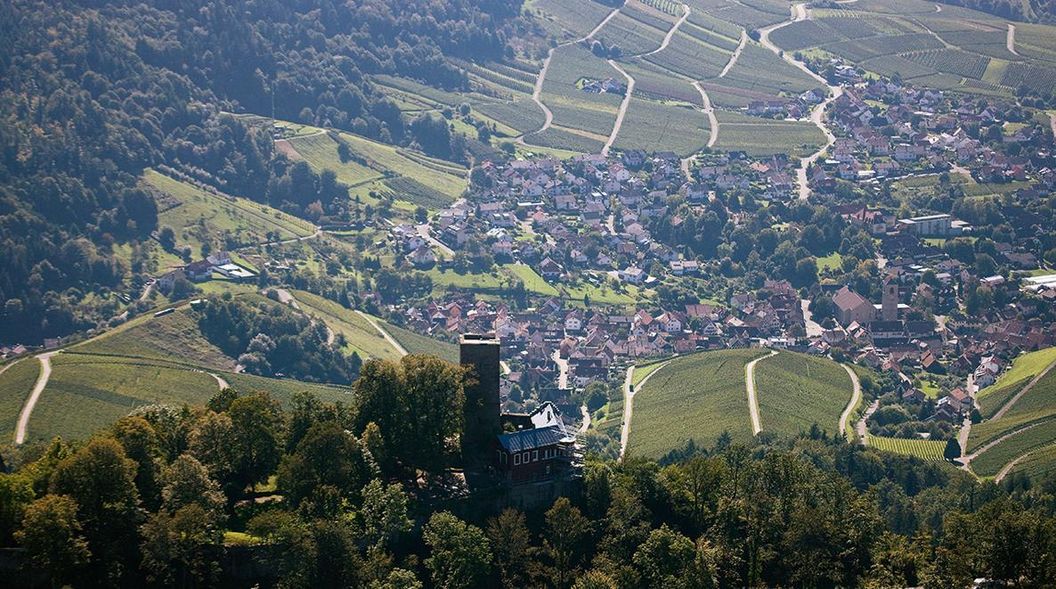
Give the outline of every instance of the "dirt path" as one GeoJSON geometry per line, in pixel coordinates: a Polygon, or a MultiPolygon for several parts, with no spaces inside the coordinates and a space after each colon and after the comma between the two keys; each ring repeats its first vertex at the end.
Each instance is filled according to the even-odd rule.
{"type": "Polygon", "coordinates": [[[940,13],[942,12],[942,8],[941,5],[937,4],[935,6],[935,11],[936,13],[940,13]]]}
{"type": "Polygon", "coordinates": [[[686,20],[690,14],[690,9],[688,5],[682,3],[682,7],[684,12],[682,16],[672,27],[667,33],[658,48],[642,55],[639,57],[644,57],[658,53],[667,48],[673,37],[681,26],[686,20]]]}
{"type": "Polygon", "coordinates": [[[1020,434],[1030,430],[1040,425],[1049,423],[1052,420],[1044,420],[1037,422],[1031,423],[1007,433],[998,438],[987,443],[980,447],[972,454],[962,455],[961,460],[962,464],[966,467],[975,459],[990,449],[1007,440],[1020,434]]]}
{"type": "Polygon", "coordinates": [[[15,444],[20,445],[24,443],[29,420],[33,410],[48,382],[51,374],[51,357],[58,353],[58,350],[41,354],[35,357],[39,360],[41,367],[41,371],[28,399],[22,409],[17,422],[15,437],[15,444]]]}
{"type": "Polygon", "coordinates": [[[809,198],[811,191],[807,174],[808,167],[816,162],[835,141],[835,136],[825,122],[825,112],[828,106],[843,93],[842,87],[829,84],[827,80],[813,71],[804,63],[795,59],[772,42],[769,37],[772,32],[796,22],[811,19],[804,3],[797,3],[792,8],[792,19],[787,21],[759,29],[760,43],[768,49],[802,71],[828,89],[829,97],[814,107],[811,112],[810,120],[822,131],[826,138],[826,143],[816,152],[800,160],[800,167],[797,171],[797,182],[799,186],[799,198],[805,200],[809,198]]]}
{"type": "Polygon", "coordinates": [[[374,319],[374,318],[359,310],[355,312],[368,321],[380,335],[385,338],[388,343],[402,356],[408,355],[407,350],[379,324],[374,319]]]}
{"type": "Polygon", "coordinates": [[[713,147],[717,141],[719,133],[719,122],[715,114],[714,109],[709,97],[699,81],[694,81],[693,86],[701,96],[703,107],[702,111],[708,116],[709,122],[709,127],[710,135],[706,146],[709,148],[713,147]]]}
{"type": "Polygon", "coordinates": [[[746,29],[742,29],[740,40],[730,59],[719,75],[719,79],[725,77],[730,70],[734,65],[738,59],[747,43],[748,37],[746,29]]]}
{"type": "Polygon", "coordinates": [[[778,355],[777,351],[771,350],[769,355],[754,359],[745,365],[745,381],[749,406],[753,435],[758,435],[762,430],[760,419],[755,379],[755,366],[759,361],[778,355]]]}
{"type": "Polygon", "coordinates": [[[1006,45],[1009,52],[1017,56],[1021,55],[1015,50],[1015,36],[1016,28],[1014,24],[1009,23],[1008,26],[1006,41],[1006,45]]]}
{"type": "Polygon", "coordinates": [[[544,113],[544,123],[539,129],[521,135],[515,142],[525,146],[524,137],[544,132],[552,126],[553,118],[552,112],[542,100],[541,96],[543,87],[550,63],[555,51],[560,48],[589,40],[595,35],[613,18],[621,11],[618,6],[610,12],[598,25],[582,38],[560,44],[550,49],[537,76],[532,95],[532,99],[544,113]]]}
{"type": "Polygon", "coordinates": [[[858,376],[848,364],[841,364],[851,379],[853,384],[853,391],[851,399],[847,406],[841,415],[838,425],[839,436],[845,435],[850,415],[861,400],[862,396],[861,389],[861,384],[858,376]]]}
{"type": "Polygon", "coordinates": [[[661,364],[641,381],[636,388],[633,385],[633,375],[635,367],[633,364],[627,369],[623,388],[624,392],[624,408],[620,442],[620,460],[624,457],[628,441],[631,421],[633,414],[633,398],[653,376],[662,370],[672,360],[667,360],[661,364]]]}
{"type": "Polygon", "coordinates": [[[1035,449],[1016,458],[1003,466],[994,479],[995,484],[1001,482],[1010,472],[1018,464],[1025,459],[1040,451],[1051,447],[1051,445],[1035,449]]]}
{"type": "Polygon", "coordinates": [[[1028,392],[1044,377],[1056,366],[1055,360],[1039,373],[1013,397],[992,416],[989,420],[997,420],[1004,416],[1011,407],[1024,395],[1028,392]]]}
{"type": "Polygon", "coordinates": [[[610,135],[601,152],[602,156],[607,156],[618,135],[628,108],[633,92],[635,84],[635,79],[631,76],[613,60],[609,59],[607,63],[623,75],[627,83],[626,93],[618,111],[614,125],[610,135]]]}

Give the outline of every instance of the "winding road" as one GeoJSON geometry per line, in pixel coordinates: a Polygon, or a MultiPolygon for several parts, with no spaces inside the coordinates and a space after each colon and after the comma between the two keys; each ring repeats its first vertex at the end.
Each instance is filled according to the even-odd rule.
{"type": "Polygon", "coordinates": [[[699,81],[694,81],[692,85],[697,90],[701,97],[703,106],[702,111],[708,116],[710,133],[707,147],[710,148],[714,146],[717,141],[719,133],[719,122],[715,114],[714,109],[709,97],[699,81]]]}
{"type": "Polygon", "coordinates": [[[658,48],[644,54],[638,57],[644,57],[658,53],[667,48],[673,37],[681,26],[686,20],[690,14],[690,9],[688,5],[682,3],[683,12],[682,16],[672,27],[666,34],[658,48]]]}
{"type": "Polygon", "coordinates": [[[537,76],[532,95],[532,100],[540,107],[544,114],[544,123],[539,129],[523,134],[515,140],[519,144],[524,145],[524,137],[544,132],[552,126],[553,118],[552,110],[542,101],[541,94],[550,63],[555,51],[560,48],[589,40],[595,35],[613,18],[620,12],[620,6],[612,10],[609,14],[584,37],[560,44],[550,49],[537,76]]]}
{"type": "Polygon", "coordinates": [[[748,37],[746,29],[742,29],[741,35],[738,46],[737,46],[732,54],[730,59],[719,75],[719,78],[724,78],[734,65],[738,59],[747,43],[748,37]]]}
{"type": "Polygon", "coordinates": [[[846,364],[841,364],[851,379],[853,384],[853,389],[852,398],[843,412],[839,420],[838,427],[839,435],[845,435],[849,419],[851,414],[862,398],[861,385],[858,375],[854,372],[852,368],[846,364]]]}
{"type": "Polygon", "coordinates": [[[866,445],[867,434],[868,434],[867,422],[869,418],[879,407],[879,400],[875,400],[870,405],[856,424],[856,432],[860,443],[866,445]]]}
{"type": "Polygon", "coordinates": [[[778,355],[777,351],[771,350],[769,355],[752,360],[745,365],[745,380],[751,420],[753,435],[758,435],[762,430],[760,419],[755,379],[755,366],[759,361],[778,355]]]}
{"type": "Polygon", "coordinates": [[[36,356],[41,365],[41,371],[28,399],[22,409],[18,418],[14,440],[16,445],[20,445],[24,443],[29,420],[31,416],[35,406],[48,383],[52,371],[50,359],[60,351],[50,351],[36,356]]]}
{"type": "Polygon", "coordinates": [[[672,360],[667,360],[661,364],[641,381],[636,388],[633,385],[633,375],[635,367],[633,364],[627,368],[623,389],[624,395],[624,403],[623,420],[621,429],[620,448],[620,460],[624,457],[628,441],[631,421],[633,414],[633,399],[635,395],[652,377],[663,369],[672,360]]]}
{"type": "Polygon", "coordinates": [[[817,161],[835,141],[835,135],[825,123],[825,112],[828,106],[843,93],[842,87],[829,84],[827,80],[813,71],[804,63],[795,59],[772,42],[769,37],[772,32],[796,22],[811,19],[804,2],[793,5],[791,20],[759,29],[760,43],[765,47],[792,65],[798,68],[828,89],[830,96],[814,107],[811,112],[810,119],[823,133],[826,138],[826,144],[816,152],[800,160],[800,167],[797,171],[797,182],[799,186],[799,198],[805,200],[809,198],[811,192],[807,171],[810,165],[817,161]]]}

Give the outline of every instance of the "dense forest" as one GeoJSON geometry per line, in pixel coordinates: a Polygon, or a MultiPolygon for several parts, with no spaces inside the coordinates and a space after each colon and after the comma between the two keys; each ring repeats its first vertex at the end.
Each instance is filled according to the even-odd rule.
{"type": "Polygon", "coordinates": [[[431,142],[430,123],[405,121],[398,108],[373,87],[364,74],[391,73],[449,88],[466,87],[466,74],[443,59],[447,56],[486,59],[506,55],[508,29],[520,14],[521,2],[491,0],[381,1],[159,0],[117,2],[16,0],[0,5],[0,269],[0,339],[59,336],[92,326],[101,318],[78,306],[87,291],[121,290],[130,277],[146,272],[140,259],[117,256],[115,246],[142,243],[157,231],[157,204],[137,183],[144,168],[163,165],[230,194],[267,202],[303,217],[317,201],[324,214],[341,215],[347,194],[332,176],[318,175],[273,153],[271,136],[224,113],[251,112],[344,129],[393,143],[431,142]]]}
{"type": "Polygon", "coordinates": [[[788,441],[759,440],[753,448],[721,443],[710,449],[693,448],[659,463],[631,458],[620,463],[588,459],[579,492],[523,511],[459,496],[451,468],[458,468],[463,370],[433,358],[410,355],[399,362],[369,361],[352,388],[351,405],[327,405],[307,394],[298,394],[285,410],[265,394],[218,393],[205,407],[146,407],[83,443],[54,442],[21,452],[13,473],[0,475],[0,544],[23,548],[17,555],[33,574],[23,579],[44,585],[208,587],[223,584],[289,587],[449,588],[518,587],[588,588],[849,587],[965,587],[978,576],[1020,587],[1048,587],[1055,583],[1056,489],[1015,476],[1000,487],[978,481],[948,465],[882,453],[812,432],[788,441]]]}

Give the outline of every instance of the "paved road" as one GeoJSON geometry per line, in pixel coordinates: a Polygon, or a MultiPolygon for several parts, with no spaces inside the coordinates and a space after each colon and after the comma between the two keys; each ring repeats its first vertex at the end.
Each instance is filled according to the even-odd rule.
{"type": "Polygon", "coordinates": [[[1023,427],[1014,430],[998,438],[987,443],[980,447],[974,452],[970,454],[966,454],[962,453],[961,461],[963,466],[967,467],[975,459],[993,447],[1009,439],[1043,424],[1047,424],[1049,421],[1042,421],[1028,424],[1023,427]]]}
{"type": "Polygon", "coordinates": [[[747,43],[748,37],[746,29],[742,29],[741,35],[738,46],[737,46],[732,54],[730,59],[719,75],[719,78],[724,78],[734,65],[738,59],[747,43]]]}
{"type": "MultiPolygon", "coordinates": [[[[964,418],[960,429],[958,432],[958,442],[960,446],[962,458],[966,454],[972,425],[971,416],[971,411],[964,418]]],[[[966,390],[974,408],[976,404],[975,395],[977,391],[977,387],[974,382],[974,374],[969,374],[966,385],[966,390]]],[[[962,469],[968,470],[968,466],[967,461],[962,461],[962,469]]]]}
{"type": "Polygon", "coordinates": [[[869,418],[879,407],[879,400],[874,400],[856,424],[856,432],[860,443],[864,445],[866,444],[866,437],[868,432],[867,423],[869,418]]]}
{"type": "Polygon", "coordinates": [[[824,331],[822,326],[813,320],[812,312],[809,310],[810,300],[806,299],[801,299],[801,308],[804,319],[806,335],[809,337],[820,337],[824,331]]]}
{"type": "Polygon", "coordinates": [[[1020,54],[1016,51],[1015,46],[1015,38],[1016,26],[1010,23],[1006,26],[1008,26],[1006,41],[1006,45],[1009,52],[1015,55],[1019,56],[1020,54]]]}
{"type": "Polygon", "coordinates": [[[586,432],[589,428],[591,423],[591,416],[589,411],[586,405],[582,405],[580,409],[582,417],[582,422],[578,430],[578,433],[582,434],[586,432]]]}
{"type": "Polygon", "coordinates": [[[994,414],[991,420],[997,420],[1004,416],[1011,407],[1024,395],[1028,392],[1044,377],[1056,366],[1055,360],[1039,373],[1011,399],[994,414]]]}
{"type": "Polygon", "coordinates": [[[566,359],[562,359],[560,355],[560,351],[555,349],[552,355],[552,359],[558,367],[559,371],[558,382],[558,389],[564,389],[568,388],[568,371],[569,373],[568,362],[566,359]]]}
{"type": "Polygon", "coordinates": [[[755,379],[755,366],[761,360],[775,356],[779,352],[771,350],[769,355],[754,359],[745,365],[745,380],[752,426],[753,435],[758,435],[762,430],[759,412],[755,379]]]}
{"type": "Polygon", "coordinates": [[[829,84],[827,80],[816,73],[800,61],[774,44],[769,37],[772,32],[796,22],[811,19],[804,3],[797,3],[792,8],[792,19],[787,21],[759,29],[760,43],[771,51],[802,71],[828,89],[830,96],[811,110],[810,120],[824,133],[827,143],[816,152],[800,160],[800,166],[797,172],[797,182],[799,186],[799,197],[804,200],[808,199],[811,193],[807,171],[810,165],[817,161],[835,141],[835,136],[825,122],[825,112],[828,106],[843,93],[842,87],[829,84]]]}
{"type": "Polygon", "coordinates": [[[359,310],[356,310],[357,313],[373,326],[376,331],[402,356],[408,355],[408,351],[379,324],[369,315],[359,310]]]}
{"type": "Polygon", "coordinates": [[[601,152],[602,155],[607,156],[618,135],[628,108],[633,92],[635,84],[635,79],[631,76],[613,60],[609,59],[608,63],[624,77],[627,83],[626,93],[618,111],[617,116],[612,131],[601,152]]]}
{"type": "Polygon", "coordinates": [[[455,252],[449,247],[433,237],[428,223],[424,223],[416,226],[417,234],[423,239],[430,243],[434,247],[438,249],[449,257],[454,257],[455,252]]]}
{"type": "Polygon", "coordinates": [[[48,383],[52,371],[50,359],[59,351],[51,351],[36,356],[41,365],[41,371],[28,399],[22,409],[17,422],[15,437],[15,444],[20,445],[24,443],[29,420],[35,406],[48,383]]]}
{"type": "Polygon", "coordinates": [[[633,379],[634,365],[627,368],[623,389],[624,393],[624,405],[623,420],[621,429],[620,450],[620,460],[624,457],[628,441],[631,421],[633,414],[633,398],[653,376],[662,370],[671,360],[664,362],[649,374],[639,383],[637,387],[632,386],[633,379]]]}
{"type": "Polygon", "coordinates": [[[845,435],[850,415],[862,398],[861,389],[861,384],[858,376],[849,365],[841,364],[851,379],[853,384],[853,391],[851,399],[847,406],[841,415],[838,425],[838,431],[841,436],[845,435]]]}

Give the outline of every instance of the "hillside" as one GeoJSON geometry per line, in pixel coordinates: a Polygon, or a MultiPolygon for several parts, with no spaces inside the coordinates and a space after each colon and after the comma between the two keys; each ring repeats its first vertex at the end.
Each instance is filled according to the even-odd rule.
{"type": "Polygon", "coordinates": [[[761,423],[764,432],[773,432],[779,435],[792,436],[809,431],[814,424],[830,435],[838,435],[838,423],[840,415],[851,399],[852,381],[841,366],[827,358],[818,358],[791,352],[783,351],[771,358],[767,358],[756,364],[755,375],[761,423]]]}
{"type": "Polygon", "coordinates": [[[674,359],[670,364],[656,370],[642,388],[635,394],[633,416],[628,443],[627,454],[633,456],[658,457],[668,452],[682,447],[691,440],[699,446],[710,447],[725,432],[736,442],[748,442],[752,436],[744,380],[744,367],[747,362],[766,353],[760,350],[723,350],[689,355],[674,359]]]}

